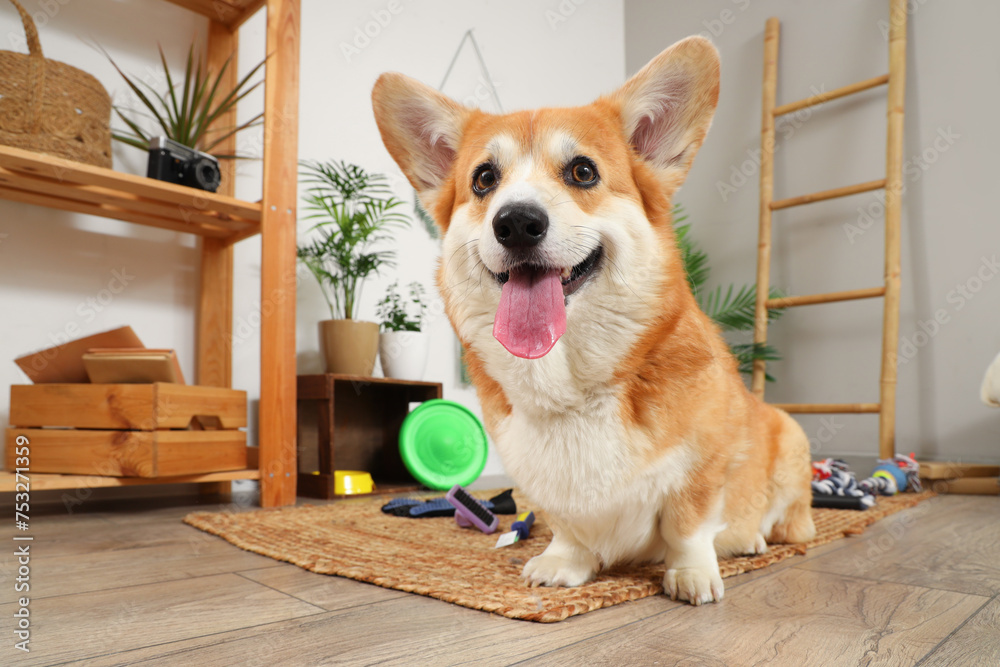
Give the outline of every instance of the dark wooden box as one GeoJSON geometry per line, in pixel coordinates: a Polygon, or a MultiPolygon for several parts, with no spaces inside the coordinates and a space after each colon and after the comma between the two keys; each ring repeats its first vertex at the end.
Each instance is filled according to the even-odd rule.
{"type": "Polygon", "coordinates": [[[334,470],[357,470],[371,472],[377,492],[414,490],[422,487],[406,469],[399,452],[399,432],[412,404],[442,397],[442,385],[438,383],[394,380],[382,378],[329,374],[298,376],[297,392],[298,412],[298,495],[328,499],[337,497],[334,491],[334,470]]]}

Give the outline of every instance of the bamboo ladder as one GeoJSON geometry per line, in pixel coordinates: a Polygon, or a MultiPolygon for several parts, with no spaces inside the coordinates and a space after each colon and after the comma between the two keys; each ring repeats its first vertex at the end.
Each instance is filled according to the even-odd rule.
{"type": "MultiPolygon", "coordinates": [[[[906,0],[890,0],[889,73],[776,107],[777,63],[780,24],[777,18],[768,18],[765,31],[762,124],[759,234],[754,337],[755,344],[765,344],[767,339],[768,308],[783,308],[869,298],[884,297],[879,403],[809,404],[775,404],[790,413],[879,413],[879,458],[891,458],[895,452],[896,361],[899,327],[900,259],[900,225],[905,77],[906,0]],[[885,252],[884,285],[872,288],[770,299],[771,220],[773,211],[874,190],[885,189],[885,252]],[[795,111],[880,86],[888,86],[886,178],[785,199],[773,200],[773,174],[776,118],[795,111]]],[[[756,360],[753,369],[751,390],[763,400],[765,384],[765,360],[756,360]]]]}

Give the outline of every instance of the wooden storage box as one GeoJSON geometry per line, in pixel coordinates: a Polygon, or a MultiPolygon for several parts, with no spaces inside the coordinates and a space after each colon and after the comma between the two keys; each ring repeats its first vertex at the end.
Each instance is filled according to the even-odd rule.
{"type": "Polygon", "coordinates": [[[442,384],[334,374],[299,375],[297,380],[299,469],[297,495],[327,499],[336,498],[334,470],[359,470],[371,473],[378,493],[410,491],[422,488],[421,484],[410,475],[403,462],[399,450],[399,434],[410,403],[442,398],[442,384]]]}
{"type": "Polygon", "coordinates": [[[246,392],[230,389],[156,383],[152,384],[58,384],[16,385],[11,387],[10,427],[7,432],[6,467],[14,469],[14,442],[19,435],[27,437],[30,444],[30,471],[37,473],[90,474],[108,476],[164,477],[242,469],[246,469],[246,433],[238,429],[246,426],[246,392]]]}

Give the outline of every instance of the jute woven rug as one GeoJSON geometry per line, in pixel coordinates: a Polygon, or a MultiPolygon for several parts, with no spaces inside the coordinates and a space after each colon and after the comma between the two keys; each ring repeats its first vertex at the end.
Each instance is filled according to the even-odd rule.
{"type": "MultiPolygon", "coordinates": [[[[514,517],[501,515],[500,531],[491,535],[458,527],[452,518],[414,519],[385,515],[379,510],[386,498],[345,501],[323,506],[305,506],[238,513],[195,512],[185,516],[185,523],[221,537],[243,549],[293,564],[320,574],[337,575],[434,598],[512,618],[548,622],[661,593],[664,565],[634,566],[602,572],[596,580],[576,588],[530,588],[519,578],[523,563],[543,550],[553,534],[539,514],[529,538],[506,548],[495,549],[498,533],[508,529],[514,517]]],[[[866,511],[813,509],[818,537],[806,545],[772,545],[765,555],[728,559],[719,563],[723,578],[768,566],[822,544],[863,531],[866,526],[934,495],[928,492],[879,498],[878,505],[866,511]]],[[[489,499],[496,491],[473,494],[489,499]]],[[[528,506],[515,493],[519,508],[528,506]]]]}

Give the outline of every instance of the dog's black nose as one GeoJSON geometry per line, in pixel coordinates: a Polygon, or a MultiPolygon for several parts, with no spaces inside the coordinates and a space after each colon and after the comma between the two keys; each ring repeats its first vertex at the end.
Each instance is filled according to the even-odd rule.
{"type": "Polygon", "coordinates": [[[549,224],[548,216],[544,210],[533,204],[516,203],[503,206],[497,213],[493,221],[494,234],[498,242],[506,248],[517,249],[525,249],[536,245],[542,241],[546,235],[549,224]]]}

